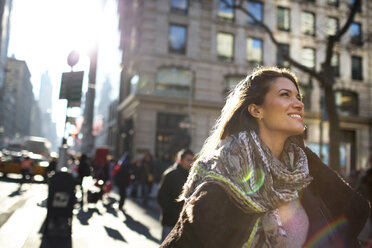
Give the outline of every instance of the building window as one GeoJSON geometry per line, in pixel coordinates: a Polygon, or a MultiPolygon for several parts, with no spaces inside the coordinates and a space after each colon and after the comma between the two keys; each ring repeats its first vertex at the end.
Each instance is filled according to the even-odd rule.
{"type": "Polygon", "coordinates": [[[130,94],[134,94],[138,92],[139,82],[139,74],[138,76],[137,74],[133,76],[130,80],[130,94]]]}
{"type": "Polygon", "coordinates": [[[355,22],[350,25],[350,31],[351,43],[357,45],[362,45],[362,41],[361,24],[359,23],[355,23],[355,22]]]}
{"type": "Polygon", "coordinates": [[[246,48],[247,46],[247,61],[252,65],[262,65],[263,49],[263,43],[261,39],[252,38],[248,38],[247,41],[246,48]]]}
{"type": "Polygon", "coordinates": [[[225,94],[229,92],[234,89],[236,85],[246,77],[245,75],[229,75],[224,78],[224,92],[225,94]]]}
{"type": "Polygon", "coordinates": [[[192,92],[190,93],[193,76],[191,71],[187,69],[184,69],[176,67],[165,67],[159,69],[157,73],[156,82],[156,87],[155,91],[157,95],[171,96],[178,97],[189,97],[192,92]]]}
{"type": "Polygon", "coordinates": [[[234,49],[234,37],[232,34],[226,33],[222,33],[222,32],[217,34],[217,51],[218,59],[229,62],[233,61],[234,49]]]}
{"type": "Polygon", "coordinates": [[[315,35],[315,14],[310,12],[302,12],[301,15],[301,32],[306,35],[316,36],[315,35]]]}
{"type": "Polygon", "coordinates": [[[358,95],[355,93],[350,91],[344,90],[340,90],[335,92],[335,101],[337,108],[337,110],[339,114],[348,116],[353,115],[355,116],[358,115],[358,95]]]}
{"type": "Polygon", "coordinates": [[[333,17],[328,17],[327,20],[327,34],[331,36],[334,36],[337,32],[339,28],[339,26],[338,19],[333,17]]]}
{"type": "Polygon", "coordinates": [[[286,31],[290,31],[290,10],[289,8],[279,7],[277,9],[277,26],[278,30],[286,31]]]}
{"type": "Polygon", "coordinates": [[[340,57],[338,53],[334,53],[331,59],[331,64],[333,71],[335,77],[339,77],[340,75],[340,57]]]}
{"type": "Polygon", "coordinates": [[[290,63],[286,60],[284,59],[283,55],[285,54],[289,56],[290,55],[289,50],[289,45],[287,44],[279,44],[279,46],[277,46],[277,66],[283,68],[288,68],[290,67],[290,63]]]}
{"type": "MultiPolygon", "coordinates": [[[[261,2],[255,1],[249,1],[248,4],[248,10],[250,14],[252,14],[257,21],[263,22],[263,5],[261,2]]],[[[248,21],[250,24],[254,24],[254,22],[252,18],[248,16],[248,21]]]]}
{"type": "Polygon", "coordinates": [[[171,0],[171,12],[179,14],[183,14],[186,15],[188,11],[188,0],[171,0]]]}
{"type": "Polygon", "coordinates": [[[171,24],[169,28],[169,51],[170,53],[181,54],[185,54],[186,52],[186,47],[187,31],[186,26],[180,25],[171,24]]]}
{"type": "Polygon", "coordinates": [[[305,46],[302,50],[302,64],[307,67],[313,69],[315,69],[315,49],[306,47],[305,46]]]}
{"type": "Polygon", "coordinates": [[[311,109],[311,94],[312,88],[307,85],[305,85],[299,84],[299,86],[302,98],[302,102],[304,103],[304,107],[305,111],[310,111],[311,109]]]}
{"type": "Polygon", "coordinates": [[[157,113],[156,137],[155,146],[155,154],[158,158],[162,156],[164,152],[170,153],[171,157],[174,157],[179,150],[189,147],[191,139],[187,132],[188,130],[182,127],[182,123],[184,123],[187,119],[187,115],[177,114],[161,113],[157,113]]]}
{"type": "Polygon", "coordinates": [[[362,58],[357,56],[352,56],[352,79],[359,80],[363,80],[362,67],[362,58]]]}
{"type": "Polygon", "coordinates": [[[229,4],[227,5],[226,4],[224,1],[220,0],[219,2],[219,6],[218,17],[219,18],[225,21],[228,21],[233,22],[235,17],[234,11],[235,10],[227,6],[231,6],[234,5],[234,0],[227,0],[225,1],[229,4]]]}
{"type": "Polygon", "coordinates": [[[327,0],[328,5],[331,6],[338,7],[339,3],[339,0],[327,0]]]}

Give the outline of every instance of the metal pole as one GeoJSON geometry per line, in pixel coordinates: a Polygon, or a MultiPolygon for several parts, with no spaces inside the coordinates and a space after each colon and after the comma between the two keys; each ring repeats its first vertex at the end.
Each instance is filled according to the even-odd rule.
{"type": "Polygon", "coordinates": [[[62,140],[62,144],[59,148],[59,157],[58,162],[56,167],[56,171],[60,171],[67,163],[67,151],[68,149],[66,135],[66,127],[68,115],[68,99],[67,101],[66,111],[65,118],[65,122],[63,135],[62,140]]]}
{"type": "Polygon", "coordinates": [[[67,143],[66,134],[66,130],[68,115],[68,99],[67,102],[66,111],[65,118],[64,129],[63,133],[62,142],[62,146],[66,144],[67,143]]]}
{"type": "Polygon", "coordinates": [[[81,152],[87,154],[92,154],[94,147],[94,139],[92,134],[93,128],[94,105],[95,95],[96,74],[97,64],[98,46],[98,42],[96,42],[92,51],[90,54],[90,65],[89,72],[88,89],[85,100],[84,116],[83,129],[83,136],[82,141],[81,152]]]}
{"type": "Polygon", "coordinates": [[[320,122],[319,127],[320,131],[319,138],[319,156],[322,161],[323,161],[323,128],[323,120],[324,102],[324,98],[322,89],[321,88],[320,101],[320,122]]]}

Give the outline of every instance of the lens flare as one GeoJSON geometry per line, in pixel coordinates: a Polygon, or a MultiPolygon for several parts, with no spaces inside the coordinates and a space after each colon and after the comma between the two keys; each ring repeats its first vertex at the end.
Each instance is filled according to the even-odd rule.
{"type": "Polygon", "coordinates": [[[245,192],[247,194],[251,194],[257,192],[262,186],[264,182],[265,178],[265,174],[263,170],[259,169],[255,170],[251,169],[244,178],[241,182],[244,183],[248,183],[250,187],[250,190],[245,192]]]}
{"type": "Polygon", "coordinates": [[[253,172],[252,168],[247,174],[247,175],[242,181],[242,183],[244,183],[250,180],[251,177],[253,173],[253,172]]]}
{"type": "Polygon", "coordinates": [[[322,228],[311,237],[306,244],[302,247],[306,248],[317,247],[317,246],[320,242],[324,240],[324,238],[328,236],[328,234],[332,233],[335,229],[339,228],[344,225],[345,225],[347,221],[345,217],[343,216],[340,217],[330,223],[329,225],[322,228]]]}

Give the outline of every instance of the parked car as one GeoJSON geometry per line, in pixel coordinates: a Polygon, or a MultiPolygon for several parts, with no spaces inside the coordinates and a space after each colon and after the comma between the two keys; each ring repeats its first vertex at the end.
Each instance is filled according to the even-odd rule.
{"type": "Polygon", "coordinates": [[[9,174],[21,174],[21,163],[23,159],[27,156],[29,156],[32,160],[32,171],[33,175],[40,175],[44,177],[44,179],[46,179],[47,167],[49,166],[49,162],[41,155],[38,154],[28,153],[24,151],[16,153],[7,152],[5,151],[2,156],[0,162],[0,171],[3,175],[5,177],[9,174]]]}

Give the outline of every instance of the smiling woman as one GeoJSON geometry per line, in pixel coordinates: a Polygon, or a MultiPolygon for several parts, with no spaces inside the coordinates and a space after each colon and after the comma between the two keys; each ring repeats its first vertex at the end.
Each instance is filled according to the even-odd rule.
{"type": "Polygon", "coordinates": [[[304,109],[296,76],[286,69],[270,68],[261,67],[257,69],[238,84],[231,92],[210,136],[205,143],[196,161],[193,165],[184,187],[183,197],[185,202],[177,224],[160,247],[311,247],[357,247],[358,242],[357,237],[367,219],[369,211],[368,202],[348,186],[309,149],[305,145],[302,136],[304,129],[303,119],[304,109]],[[334,230],[332,223],[342,217],[342,227],[334,230]],[[313,239],[324,229],[331,230],[319,239],[313,239]]]}
{"type": "Polygon", "coordinates": [[[259,130],[259,136],[271,149],[273,153],[277,157],[279,157],[285,142],[288,137],[295,135],[302,134],[304,130],[303,118],[304,114],[304,104],[302,103],[298,87],[294,82],[284,77],[279,77],[273,81],[269,91],[266,94],[263,105],[252,104],[248,106],[249,113],[257,119],[259,130]]]}

